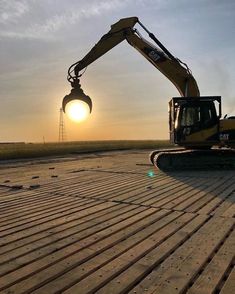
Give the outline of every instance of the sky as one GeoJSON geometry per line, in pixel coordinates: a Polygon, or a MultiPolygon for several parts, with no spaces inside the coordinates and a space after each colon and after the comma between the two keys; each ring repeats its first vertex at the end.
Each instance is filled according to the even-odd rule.
{"type": "MultiPolygon", "coordinates": [[[[211,95],[222,96],[223,114],[235,115],[235,62],[234,58],[235,46],[235,1],[227,0],[110,0],[0,0],[0,119],[1,123],[0,134],[0,142],[21,141],[30,142],[57,141],[59,132],[59,111],[63,97],[69,93],[71,88],[66,79],[68,66],[83,58],[101,37],[110,30],[110,25],[122,18],[136,16],[165,46],[172,54],[188,64],[199,86],[201,95],[211,95]]],[[[79,124],[71,121],[64,115],[66,135],[68,141],[81,140],[151,139],[168,139],[168,101],[173,97],[179,96],[176,87],[141,55],[125,41],[124,41],[88,67],[81,79],[83,91],[93,99],[93,112],[87,120],[79,124]]]]}

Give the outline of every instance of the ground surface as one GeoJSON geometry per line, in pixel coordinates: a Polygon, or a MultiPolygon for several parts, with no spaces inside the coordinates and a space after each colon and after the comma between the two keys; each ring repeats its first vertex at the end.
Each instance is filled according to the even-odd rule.
{"type": "Polygon", "coordinates": [[[234,229],[235,219],[235,171],[185,172],[170,173],[166,174],[152,168],[148,163],[148,152],[140,151],[114,152],[92,155],[79,155],[71,157],[25,161],[4,162],[0,167],[0,293],[7,293],[142,293],[191,293],[223,293],[235,293],[235,271],[234,267],[235,235],[234,229]]]}

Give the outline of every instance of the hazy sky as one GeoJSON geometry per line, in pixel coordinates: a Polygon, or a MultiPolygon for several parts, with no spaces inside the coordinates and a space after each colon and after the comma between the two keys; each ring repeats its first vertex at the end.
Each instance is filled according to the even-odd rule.
{"type": "MultiPolygon", "coordinates": [[[[63,97],[70,92],[70,86],[66,79],[67,69],[71,64],[81,59],[100,38],[104,34],[110,29],[110,25],[122,18],[132,16],[138,16],[141,22],[177,57],[189,65],[198,83],[202,95],[221,95],[223,99],[223,113],[235,114],[235,63],[234,59],[235,45],[235,0],[227,0],[114,0],[0,0],[0,99],[1,103],[0,114],[0,141],[42,141],[44,136],[46,141],[58,141],[59,111],[63,97]]],[[[168,101],[174,96],[179,95],[175,87],[154,67],[125,41],[90,65],[81,80],[83,90],[93,99],[93,112],[87,121],[77,124],[64,118],[68,140],[137,139],[168,139],[168,101]]]]}

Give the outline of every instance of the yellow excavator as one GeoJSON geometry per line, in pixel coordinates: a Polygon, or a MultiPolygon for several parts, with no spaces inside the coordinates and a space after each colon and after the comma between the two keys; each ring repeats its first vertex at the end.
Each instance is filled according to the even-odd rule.
{"type": "Polygon", "coordinates": [[[92,49],[79,61],[71,65],[68,70],[68,75],[67,79],[71,83],[72,89],[70,94],[65,96],[62,103],[62,107],[64,112],[67,104],[73,100],[80,100],[87,103],[91,113],[92,109],[92,100],[82,91],[79,79],[88,65],[92,63],[121,42],[125,40],[136,49],[165,76],[175,85],[181,96],[172,98],[169,103],[169,118],[170,138],[171,142],[180,146],[174,149],[157,150],[150,153],[150,160],[154,165],[163,170],[211,169],[218,168],[235,169],[235,117],[228,117],[221,119],[221,96],[200,96],[198,85],[187,64],[172,55],[158,39],[141,23],[137,17],[124,18],[112,25],[110,31],[104,35],[92,49]],[[135,27],[137,23],[157,45],[154,45],[143,37],[135,27]]]}

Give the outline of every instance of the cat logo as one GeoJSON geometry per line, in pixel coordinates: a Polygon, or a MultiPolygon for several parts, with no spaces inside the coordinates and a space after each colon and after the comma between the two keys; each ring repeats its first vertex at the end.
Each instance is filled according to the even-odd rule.
{"type": "Polygon", "coordinates": [[[229,139],[229,134],[220,134],[220,141],[228,141],[229,139]]]}
{"type": "Polygon", "coordinates": [[[152,50],[153,51],[150,51],[148,55],[149,55],[150,58],[154,61],[159,61],[157,60],[161,59],[161,57],[156,51],[152,50]]]}
{"type": "Polygon", "coordinates": [[[145,47],[143,50],[144,53],[154,62],[162,62],[167,60],[167,59],[164,54],[164,53],[157,50],[152,49],[145,47]]]}

